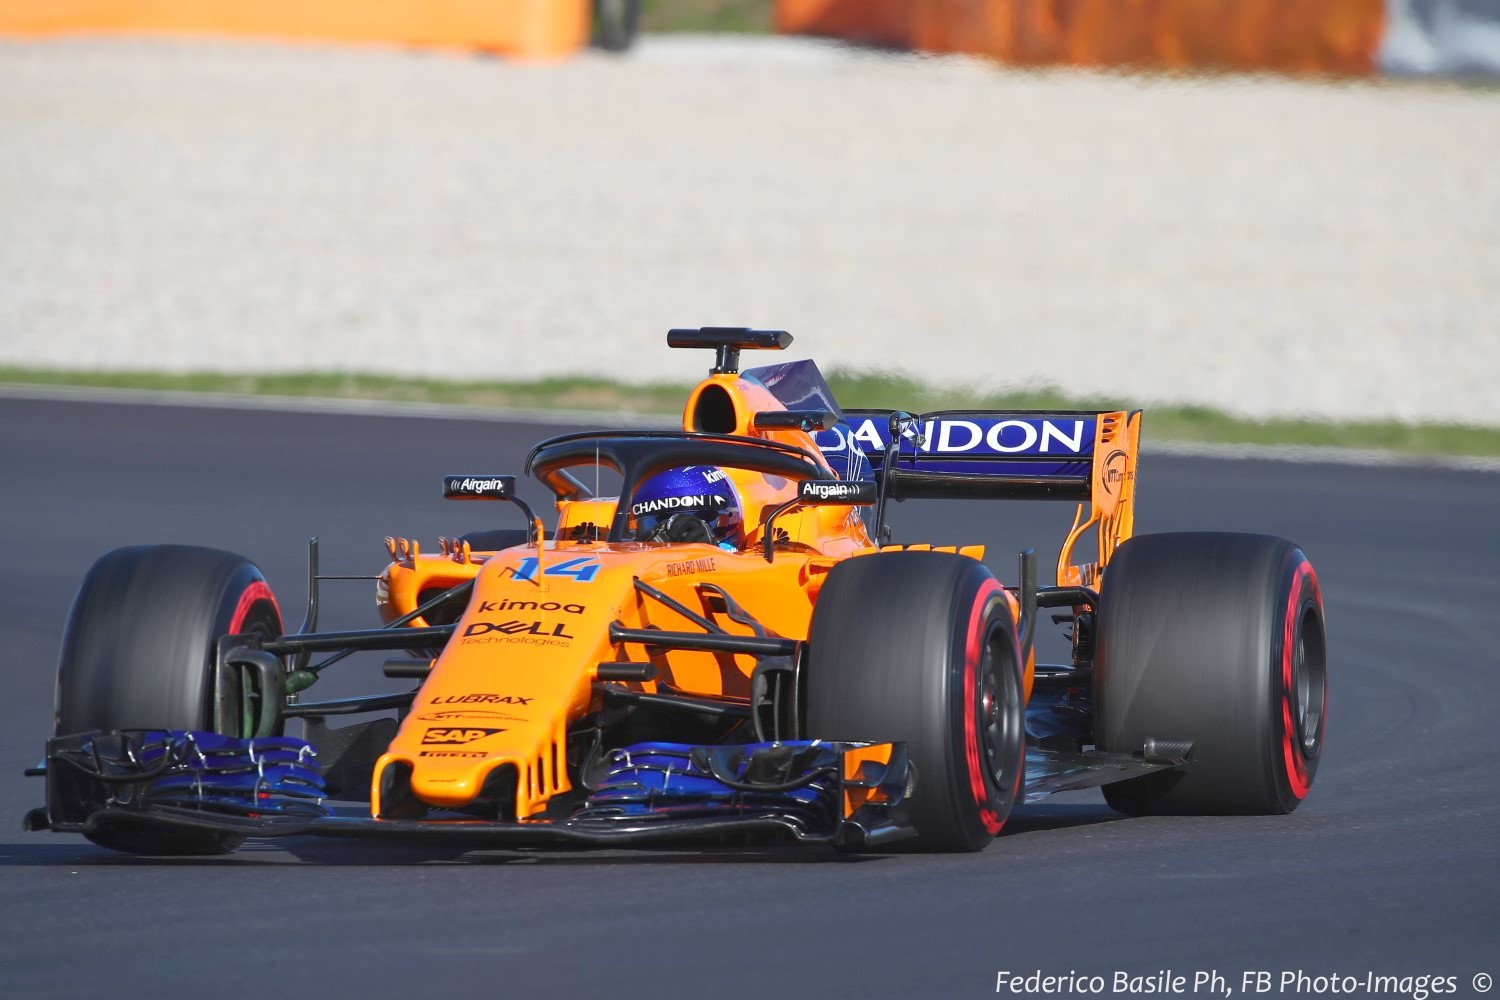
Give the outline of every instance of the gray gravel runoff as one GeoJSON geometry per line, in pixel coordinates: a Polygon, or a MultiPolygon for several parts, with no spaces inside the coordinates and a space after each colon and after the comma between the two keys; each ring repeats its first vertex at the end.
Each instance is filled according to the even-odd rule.
{"type": "Polygon", "coordinates": [[[243,43],[122,40],[0,44],[0,364],[184,370],[355,370],[500,378],[589,371],[637,379],[696,376],[700,358],[662,356],[659,337],[668,325],[727,323],[786,327],[827,364],[903,369],[939,383],[1046,384],[1128,400],[1210,402],[1242,413],[1408,418],[1500,424],[1500,169],[1500,91],[1430,85],[1010,72],[973,60],[873,55],[806,40],[653,38],[623,60],[592,55],[552,67],[442,54],[243,43]]]}

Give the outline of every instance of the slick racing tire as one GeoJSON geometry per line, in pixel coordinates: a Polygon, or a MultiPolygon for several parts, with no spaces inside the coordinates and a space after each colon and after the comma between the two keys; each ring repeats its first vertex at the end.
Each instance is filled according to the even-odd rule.
{"type": "MultiPolygon", "coordinates": [[[[96,730],[145,729],[214,730],[214,670],[216,641],[224,634],[257,633],[269,639],[283,633],[277,602],[259,569],[243,557],[214,549],[172,545],[119,548],[101,557],[89,571],[74,600],[65,629],[58,668],[57,729],[59,736],[96,730]]],[[[140,854],[220,854],[235,849],[244,837],[208,831],[160,831],[116,829],[89,835],[95,844],[140,854]]]]}
{"type": "Polygon", "coordinates": [[[1180,533],[1140,536],[1121,545],[1105,572],[1101,595],[1095,671],[1095,738],[1101,749],[1127,754],[1142,750],[1146,739],[1193,741],[1188,766],[1104,786],[1106,802],[1126,814],[1278,814],[1293,811],[1305,797],[1316,774],[1323,744],[1327,685],[1326,640],[1320,590],[1312,565],[1296,545],[1283,539],[1252,534],[1180,533]]]}
{"type": "Polygon", "coordinates": [[[916,775],[915,789],[904,807],[916,831],[915,850],[938,852],[978,851],[999,832],[1019,794],[1024,762],[1024,698],[1015,624],[1003,589],[983,564],[963,556],[928,552],[904,552],[856,557],[833,567],[819,594],[811,625],[805,692],[807,736],[818,739],[906,742],[916,775]]]}

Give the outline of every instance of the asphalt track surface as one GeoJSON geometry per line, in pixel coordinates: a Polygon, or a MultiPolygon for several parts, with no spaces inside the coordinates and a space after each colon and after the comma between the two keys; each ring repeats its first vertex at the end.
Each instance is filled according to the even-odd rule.
{"type": "MultiPolygon", "coordinates": [[[[238,550],[261,563],[294,621],[303,597],[304,539],[322,536],[325,572],[377,572],[387,533],[424,539],[485,526],[492,509],[439,501],[441,473],[518,470],[527,447],[553,428],[494,422],[0,400],[0,622],[7,691],[0,714],[0,995],[60,997],[205,992],[221,997],[306,996],[976,996],[994,993],[997,972],[1092,973],[1219,970],[1238,994],[1243,970],[1454,975],[1464,997],[1475,973],[1500,971],[1496,779],[1500,660],[1494,642],[1500,593],[1500,476],[1468,472],[1155,457],[1142,466],[1138,530],[1231,529],[1281,534],[1302,543],[1321,574],[1329,625],[1331,689],[1327,749],[1310,800],[1291,817],[1124,819],[1110,812],[1096,792],[1074,793],[1018,810],[997,842],[980,855],[844,857],[817,849],[747,849],[529,853],[449,850],[308,839],[254,842],[226,859],[143,860],[106,852],[74,836],[21,833],[23,811],[41,802],[41,782],[22,777],[49,733],[55,656],[70,597],[94,557],[119,544],[171,540],[238,550]]],[[[896,507],[898,539],[988,543],[998,573],[1024,544],[1055,547],[1071,513],[1061,506],[964,503],[896,507]]],[[[368,583],[329,595],[323,625],[361,628],[374,620],[368,583]]],[[[325,684],[331,695],[384,686],[373,661],[325,684]]]]}

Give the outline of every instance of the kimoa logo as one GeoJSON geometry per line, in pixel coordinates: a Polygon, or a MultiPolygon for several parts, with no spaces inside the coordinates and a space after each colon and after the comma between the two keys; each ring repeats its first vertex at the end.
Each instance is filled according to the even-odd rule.
{"type": "Polygon", "coordinates": [[[632,505],[632,513],[636,515],[653,513],[664,510],[687,508],[715,508],[728,506],[728,499],[719,495],[693,495],[695,496],[669,497],[638,502],[632,505]]]}
{"type": "Polygon", "coordinates": [[[501,600],[499,601],[482,601],[479,608],[479,612],[488,612],[514,610],[541,611],[563,611],[574,614],[583,614],[585,606],[574,603],[563,604],[551,601],[543,602],[512,600],[501,600]]]}
{"type": "MultiPolygon", "coordinates": [[[[1025,452],[1079,454],[1084,452],[1089,422],[1083,419],[1065,420],[1028,420],[1009,418],[981,422],[956,418],[926,420],[920,430],[926,442],[920,446],[919,451],[960,454],[977,451],[999,454],[1017,454],[1025,452]]],[[[838,453],[853,445],[866,452],[882,452],[887,443],[880,421],[867,417],[846,433],[834,429],[837,442],[819,448],[826,453],[838,453]]],[[[916,432],[908,430],[906,437],[912,437],[916,432]]]]}
{"type": "Polygon", "coordinates": [[[460,745],[470,743],[506,731],[502,728],[428,728],[420,741],[425,745],[460,745]]]}

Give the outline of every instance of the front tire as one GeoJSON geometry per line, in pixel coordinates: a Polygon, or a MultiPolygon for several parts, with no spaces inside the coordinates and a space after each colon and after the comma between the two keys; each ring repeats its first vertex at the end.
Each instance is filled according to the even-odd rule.
{"type": "MultiPolygon", "coordinates": [[[[258,567],[239,555],[200,547],[159,545],[115,549],[99,559],[85,577],[70,611],[59,658],[55,729],[60,736],[96,730],[148,729],[214,731],[215,643],[224,634],[256,633],[268,639],[283,633],[277,602],[258,567]]],[[[142,854],[220,854],[235,849],[244,837],[205,831],[157,831],[120,828],[87,836],[94,842],[113,849],[142,854]]],[[[250,735],[236,730],[227,735],[250,735]]]]}
{"type": "Polygon", "coordinates": [[[907,807],[917,836],[914,847],[925,852],[980,851],[999,833],[1019,793],[1024,761],[1024,708],[1021,668],[1011,607],[1000,585],[981,563],[963,556],[926,552],[903,552],[856,557],[833,567],[819,594],[810,631],[806,690],[807,734],[814,739],[906,742],[918,779],[907,807]]]}
{"type": "Polygon", "coordinates": [[[1270,814],[1291,812],[1305,798],[1317,771],[1323,745],[1327,682],[1325,629],[1320,592],[1313,567],[1298,547],[1284,539],[1251,534],[1180,533],[1139,536],[1122,545],[1106,570],[1101,595],[1095,680],[1096,740],[1103,750],[1128,753],[1140,750],[1146,739],[1194,741],[1189,765],[1103,787],[1107,803],[1126,814],[1270,814]]]}

